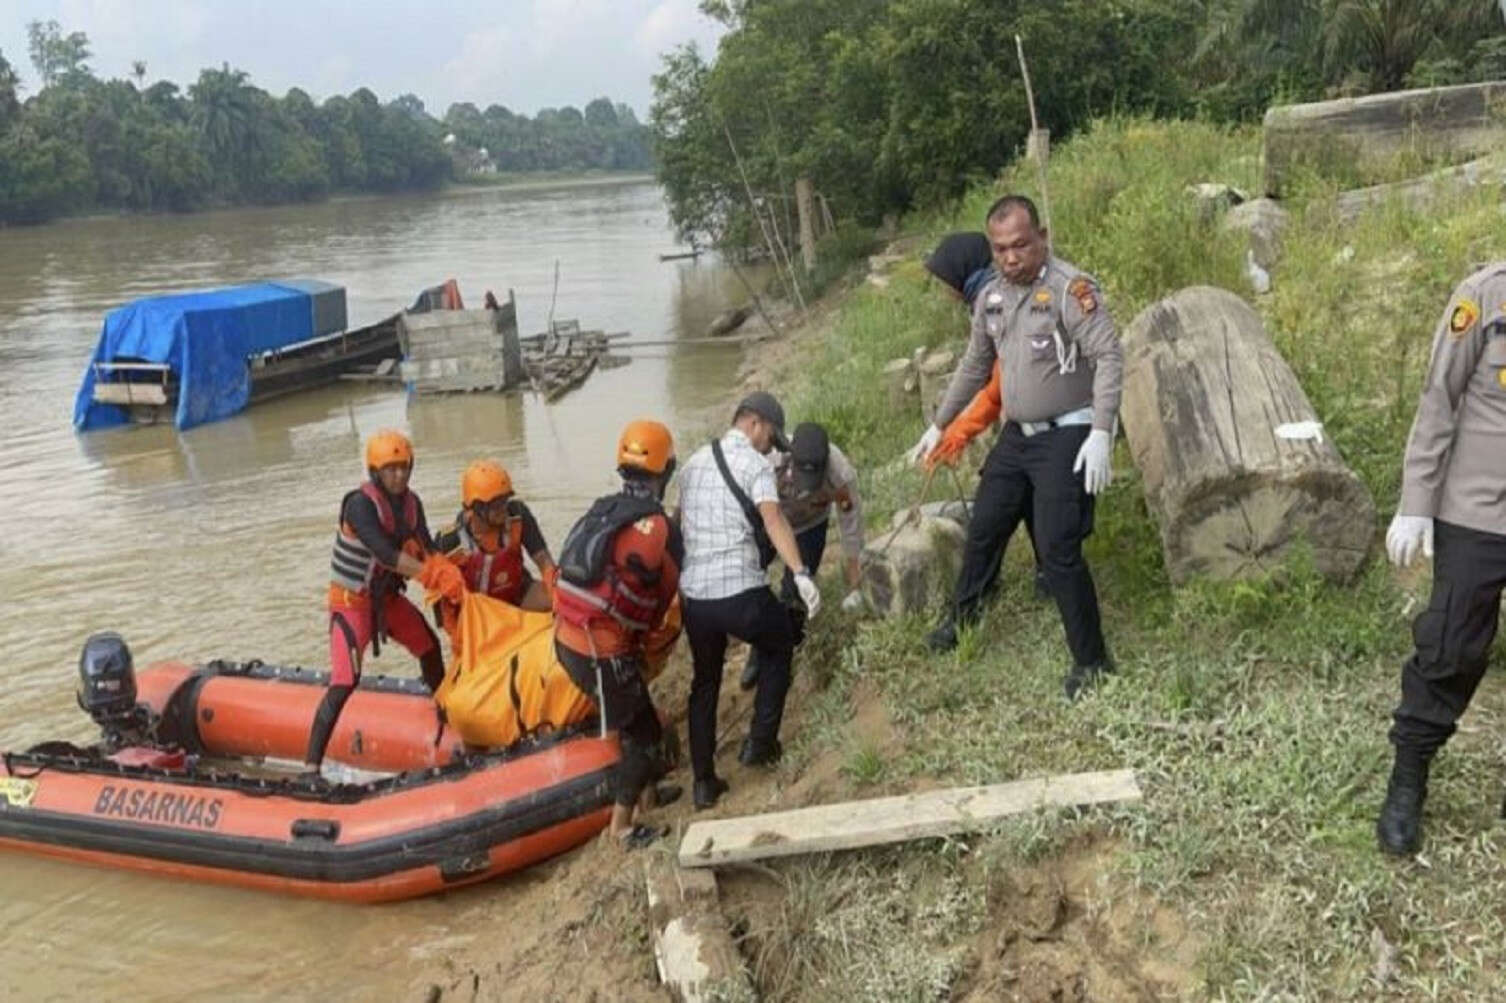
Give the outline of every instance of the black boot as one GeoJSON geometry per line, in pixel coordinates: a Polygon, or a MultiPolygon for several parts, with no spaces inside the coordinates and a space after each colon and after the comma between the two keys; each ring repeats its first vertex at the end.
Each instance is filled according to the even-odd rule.
{"type": "Polygon", "coordinates": [[[777,763],[782,757],[782,746],[777,738],[768,743],[758,743],[751,735],[744,740],[739,753],[739,760],[743,765],[758,766],[771,766],[777,763]]]}
{"type": "Polygon", "coordinates": [[[964,627],[977,621],[980,615],[980,611],[976,603],[969,603],[962,606],[953,605],[948,611],[946,618],[941,624],[927,635],[926,642],[929,649],[936,653],[945,653],[954,650],[959,642],[959,633],[964,627]]]}
{"type": "Polygon", "coordinates": [[[750,648],[740,678],[739,683],[741,690],[746,691],[752,690],[756,686],[760,670],[760,661],[757,649],[750,648]]]}
{"type": "Polygon", "coordinates": [[[703,810],[714,806],[722,794],[726,793],[730,786],[719,777],[713,776],[708,778],[695,780],[693,786],[693,802],[696,810],[703,810]]]}
{"type": "Polygon", "coordinates": [[[1383,852],[1397,856],[1408,856],[1416,852],[1420,845],[1422,807],[1425,799],[1430,757],[1414,750],[1398,749],[1389,781],[1385,801],[1382,806],[1376,824],[1378,843],[1383,852]]]}
{"type": "Polygon", "coordinates": [[[957,647],[958,641],[957,628],[954,620],[950,617],[927,635],[926,644],[931,651],[937,653],[944,653],[952,651],[957,647]]]}

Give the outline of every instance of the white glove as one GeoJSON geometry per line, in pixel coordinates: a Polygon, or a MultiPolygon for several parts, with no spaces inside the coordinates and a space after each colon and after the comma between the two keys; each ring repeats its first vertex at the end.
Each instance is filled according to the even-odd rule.
{"type": "Polygon", "coordinates": [[[921,463],[935,448],[940,442],[943,435],[943,430],[934,424],[929,427],[916,444],[906,455],[907,460],[913,464],[921,463]]]}
{"type": "Polygon", "coordinates": [[[1434,552],[1433,542],[1434,524],[1431,518],[1397,514],[1390,524],[1386,537],[1386,548],[1391,563],[1397,567],[1405,567],[1411,564],[1419,552],[1430,558],[1434,552]]]}
{"type": "Polygon", "coordinates": [[[1090,433],[1080,449],[1074,464],[1073,473],[1083,472],[1085,489],[1091,495],[1096,495],[1110,484],[1112,477],[1111,463],[1112,439],[1109,431],[1094,428],[1090,433]]]}
{"type": "Polygon", "coordinates": [[[847,613],[856,613],[861,611],[865,605],[865,599],[860,589],[852,589],[844,599],[841,604],[841,609],[847,613]]]}
{"type": "Polygon", "coordinates": [[[819,590],[809,575],[804,573],[794,575],[794,581],[800,597],[807,608],[807,618],[814,618],[820,606],[821,598],[819,590]]]}

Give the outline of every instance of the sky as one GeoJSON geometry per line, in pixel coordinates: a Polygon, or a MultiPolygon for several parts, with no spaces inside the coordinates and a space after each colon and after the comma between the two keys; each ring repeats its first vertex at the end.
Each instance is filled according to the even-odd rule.
{"type": "Polygon", "coordinates": [[[482,109],[494,103],[531,116],[543,107],[583,106],[598,95],[629,104],[643,119],[653,96],[650,76],[660,68],[659,55],[692,40],[710,57],[722,27],[700,13],[694,0],[231,0],[0,0],[0,52],[22,78],[23,96],[36,92],[38,82],[27,51],[27,22],[57,20],[65,33],[82,30],[90,39],[93,72],[102,78],[129,77],[133,60],[146,61],[148,82],[166,78],[186,87],[202,68],[226,63],[248,72],[252,83],[278,96],[297,85],[319,100],[367,86],[384,102],[409,91],[422,98],[428,111],[440,118],[452,102],[470,101],[482,109]]]}

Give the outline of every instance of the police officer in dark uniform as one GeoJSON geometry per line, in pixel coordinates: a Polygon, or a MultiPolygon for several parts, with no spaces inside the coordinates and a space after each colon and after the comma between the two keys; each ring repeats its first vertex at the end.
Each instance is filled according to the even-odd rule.
{"type": "Polygon", "coordinates": [[[1046,582],[1061,614],[1073,664],[1063,683],[1069,700],[1110,667],[1093,579],[1082,554],[1082,542],[1092,531],[1094,498],[1111,480],[1110,456],[1122,389],[1123,355],[1117,332],[1094,279],[1054,255],[1033,202],[1015,194],[999,199],[987,213],[986,228],[999,275],[982,288],[975,305],[970,343],[931,426],[910,454],[921,461],[941,443],[942,431],[988,381],[996,359],[1000,365],[1003,410],[1009,419],[982,468],[954,598],[948,617],[927,639],[934,651],[955,648],[958,625],[976,618],[992,572],[990,558],[1004,545],[1031,506],[1046,582]]]}
{"type": "Polygon", "coordinates": [[[1457,287],[1435,333],[1429,371],[1406,448],[1400,506],[1387,534],[1387,550],[1393,565],[1406,566],[1420,553],[1434,558],[1431,602],[1413,623],[1415,651],[1402,669],[1402,695],[1390,734],[1396,757],[1376,829],[1381,850],[1407,856],[1420,846],[1421,814],[1431,759],[1452,735],[1485,670],[1496,631],[1506,571],[1506,262],[1496,262],[1471,275],[1457,287]]]}

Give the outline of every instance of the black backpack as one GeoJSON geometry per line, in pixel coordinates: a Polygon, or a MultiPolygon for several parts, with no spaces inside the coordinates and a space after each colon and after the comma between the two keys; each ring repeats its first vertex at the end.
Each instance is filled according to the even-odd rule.
{"type": "MultiPolygon", "coordinates": [[[[655,498],[618,493],[597,499],[588,511],[572,528],[565,539],[558,563],[560,578],[582,588],[595,586],[604,578],[611,544],[619,530],[646,517],[663,514],[662,504],[655,498]]],[[[671,555],[677,563],[681,563],[683,547],[679,545],[679,536],[671,523],[671,555]]]]}

